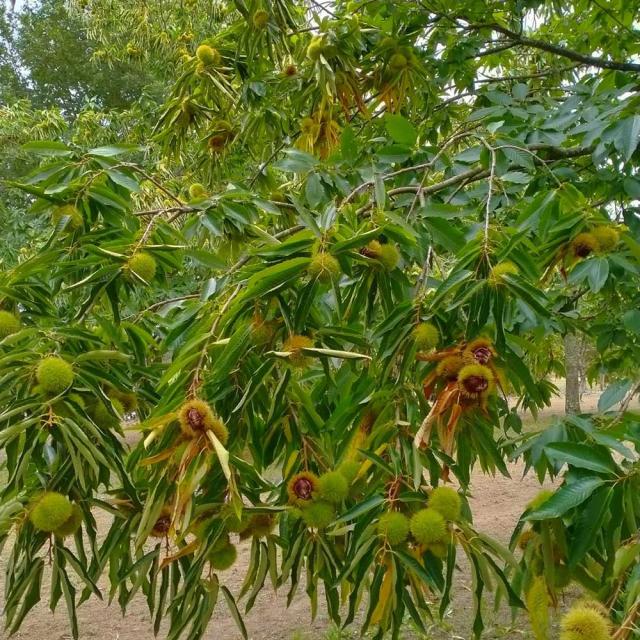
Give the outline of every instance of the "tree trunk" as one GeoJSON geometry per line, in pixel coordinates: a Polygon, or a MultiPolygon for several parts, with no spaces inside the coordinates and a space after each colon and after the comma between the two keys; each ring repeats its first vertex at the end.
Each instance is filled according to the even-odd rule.
{"type": "Polygon", "coordinates": [[[575,414],[581,412],[580,403],[580,393],[581,347],[580,340],[576,334],[565,334],[564,340],[566,388],[565,393],[565,414],[575,414]]]}

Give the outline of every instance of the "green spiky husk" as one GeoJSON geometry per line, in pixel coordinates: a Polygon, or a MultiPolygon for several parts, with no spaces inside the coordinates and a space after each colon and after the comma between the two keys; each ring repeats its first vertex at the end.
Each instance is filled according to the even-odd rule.
{"type": "Polygon", "coordinates": [[[606,225],[601,225],[591,230],[591,233],[596,240],[598,253],[608,253],[615,249],[620,240],[620,232],[614,227],[606,225]]]}
{"type": "Polygon", "coordinates": [[[351,484],[355,481],[361,466],[361,463],[356,460],[346,460],[340,464],[338,470],[346,479],[349,484],[351,484]]]}
{"type": "Polygon", "coordinates": [[[235,562],[237,558],[237,547],[231,543],[228,543],[218,549],[214,549],[210,554],[208,558],[212,568],[219,571],[224,571],[230,568],[235,562]]]}
{"type": "Polygon", "coordinates": [[[235,513],[231,513],[225,520],[225,527],[229,532],[234,533],[242,533],[247,530],[250,524],[250,520],[243,515],[239,518],[235,513]]]}
{"type": "Polygon", "coordinates": [[[533,580],[526,593],[526,604],[531,626],[536,640],[547,640],[548,635],[549,617],[549,597],[545,579],[540,575],[533,580]]]}
{"type": "Polygon", "coordinates": [[[138,399],[135,393],[131,392],[126,392],[113,389],[108,395],[112,399],[118,400],[121,404],[123,408],[125,413],[129,413],[135,411],[138,407],[138,399]]]}
{"type": "Polygon", "coordinates": [[[525,531],[519,536],[518,541],[518,546],[521,550],[525,550],[529,544],[538,538],[538,534],[530,529],[525,531]]]}
{"type": "Polygon", "coordinates": [[[392,244],[382,244],[380,250],[378,259],[387,271],[390,271],[396,268],[400,259],[400,254],[396,246],[392,244]]]}
{"type": "Polygon", "coordinates": [[[309,59],[313,61],[317,61],[325,50],[325,46],[324,38],[320,36],[314,36],[311,41],[307,48],[306,54],[309,59]]]}
{"type": "Polygon", "coordinates": [[[203,65],[208,66],[214,66],[219,64],[221,59],[220,54],[218,50],[206,44],[201,44],[196,50],[196,57],[203,65]]]}
{"type": "Polygon", "coordinates": [[[156,274],[157,266],[155,258],[146,252],[137,252],[131,257],[127,263],[128,270],[134,273],[147,283],[151,282],[156,274]]]}
{"type": "Polygon", "coordinates": [[[427,322],[423,322],[416,326],[413,331],[413,336],[417,349],[421,351],[431,350],[437,346],[440,340],[440,333],[437,327],[433,323],[427,322]]]}
{"type": "Polygon", "coordinates": [[[45,492],[38,497],[31,508],[29,514],[29,518],[34,527],[41,531],[52,532],[63,526],[72,515],[73,509],[72,505],[67,497],[57,492],[45,492]]]}
{"type": "Polygon", "coordinates": [[[519,272],[517,265],[510,261],[502,261],[492,267],[488,278],[490,283],[496,286],[502,283],[504,276],[511,275],[517,275],[519,272]]]}
{"type": "Polygon", "coordinates": [[[36,372],[36,379],[43,391],[49,393],[56,395],[63,392],[73,383],[74,377],[73,369],[72,365],[60,357],[54,356],[48,356],[39,362],[36,372]]]}
{"type": "Polygon", "coordinates": [[[441,486],[434,489],[430,494],[428,503],[430,507],[436,510],[448,521],[455,521],[459,519],[461,511],[462,501],[457,491],[450,487],[441,486]]]}
{"type": "Polygon", "coordinates": [[[610,640],[611,636],[610,631],[610,622],[594,608],[582,606],[578,606],[572,608],[561,620],[561,627],[560,640],[610,640]]]}
{"type": "Polygon", "coordinates": [[[396,53],[392,55],[389,61],[389,67],[394,70],[399,71],[405,69],[408,65],[408,61],[406,56],[401,53],[396,53]]]}
{"type": "Polygon", "coordinates": [[[261,319],[255,319],[251,325],[251,338],[254,344],[258,346],[262,346],[271,343],[275,336],[277,326],[275,322],[261,319]]]}
{"type": "Polygon", "coordinates": [[[56,207],[53,211],[51,219],[54,225],[57,226],[63,218],[68,217],[67,228],[72,231],[78,229],[83,226],[83,216],[79,209],[74,204],[67,204],[56,207]]]}
{"type": "Polygon", "coordinates": [[[318,482],[318,495],[321,499],[334,504],[338,504],[342,502],[347,498],[349,491],[349,486],[345,476],[338,471],[333,471],[326,473],[319,477],[318,482]]]}
{"type": "Polygon", "coordinates": [[[437,375],[449,381],[457,379],[458,374],[465,365],[466,361],[461,355],[452,355],[442,359],[438,364],[436,370],[437,375]]]}
{"type": "Polygon", "coordinates": [[[302,348],[308,348],[313,347],[313,340],[307,336],[294,334],[289,337],[283,344],[282,350],[290,353],[288,360],[292,367],[300,368],[306,366],[310,359],[302,352],[302,348]]]}
{"type": "MultiPolygon", "coordinates": [[[[120,419],[112,414],[106,404],[100,401],[96,405],[93,411],[93,419],[96,425],[102,428],[109,429],[118,427],[120,424],[120,419]]],[[[111,398],[111,404],[116,413],[121,417],[124,415],[124,408],[121,402],[116,398],[111,398]]]]}
{"type": "Polygon", "coordinates": [[[269,14],[265,9],[260,9],[255,12],[253,16],[252,21],[254,27],[259,30],[264,29],[267,25],[269,21],[269,14]]]}
{"type": "Polygon", "coordinates": [[[420,544],[427,545],[444,541],[448,532],[445,519],[440,513],[433,509],[425,508],[415,513],[412,517],[410,523],[410,529],[413,536],[420,544]]]}
{"type": "Polygon", "coordinates": [[[272,532],[276,524],[276,518],[273,514],[263,513],[261,514],[253,514],[248,520],[246,528],[240,532],[241,539],[245,539],[249,537],[260,538],[267,536],[272,532]]]}
{"type": "Polygon", "coordinates": [[[302,509],[302,517],[307,526],[313,528],[322,529],[327,527],[334,521],[336,514],[334,507],[329,503],[321,501],[313,502],[302,509]]]}
{"type": "Polygon", "coordinates": [[[194,183],[189,186],[189,196],[191,200],[196,200],[201,199],[206,197],[207,193],[206,189],[203,184],[199,183],[194,183]]]}
{"type": "Polygon", "coordinates": [[[323,283],[328,283],[337,278],[341,272],[340,265],[337,259],[329,253],[323,252],[317,252],[312,258],[308,270],[309,275],[323,283]]]}
{"type": "Polygon", "coordinates": [[[15,314],[4,310],[0,310],[0,340],[19,331],[21,328],[21,323],[19,317],[15,314]]]}
{"type": "Polygon", "coordinates": [[[409,519],[404,514],[397,512],[387,512],[380,517],[377,527],[378,533],[392,546],[400,545],[406,541],[409,535],[410,527],[409,519]]]}
{"type": "Polygon", "coordinates": [[[54,530],[55,535],[63,538],[69,536],[74,535],[82,525],[83,517],[82,511],[77,504],[72,504],[72,514],[63,524],[54,530]]]}

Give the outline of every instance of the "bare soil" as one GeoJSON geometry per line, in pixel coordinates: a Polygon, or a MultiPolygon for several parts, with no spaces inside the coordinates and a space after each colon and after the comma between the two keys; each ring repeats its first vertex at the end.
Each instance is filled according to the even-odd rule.
{"type": "MultiPolygon", "coordinates": [[[[471,507],[474,514],[474,524],[477,529],[505,543],[527,502],[541,489],[534,476],[523,477],[523,464],[519,462],[508,465],[511,478],[484,475],[479,469],[473,474],[471,507]]],[[[251,639],[256,640],[285,640],[293,637],[309,639],[323,638],[330,625],[321,607],[315,622],[310,620],[307,599],[302,586],[290,607],[286,608],[286,588],[276,594],[266,586],[244,619],[251,639]]],[[[123,618],[117,605],[110,606],[94,598],[83,604],[78,611],[81,640],[150,640],[154,638],[150,618],[144,600],[139,596],[123,618]]],[[[461,560],[452,606],[443,623],[435,623],[430,627],[428,639],[436,640],[470,638],[473,609],[469,571],[461,560]]],[[[42,602],[33,609],[14,638],[21,640],[67,640],[71,638],[65,609],[62,604],[54,615],[47,609],[48,587],[45,575],[42,602]]],[[[525,620],[519,619],[512,626],[508,610],[503,609],[494,615],[489,604],[487,608],[485,638],[530,638],[525,620]]],[[[235,640],[241,637],[223,601],[219,603],[207,634],[207,640],[235,640]]],[[[240,547],[239,559],[233,567],[222,575],[222,580],[235,594],[239,590],[248,560],[249,544],[240,547]]],[[[540,419],[546,421],[564,413],[564,398],[556,398],[550,408],[541,414],[540,419]]],[[[583,411],[594,410],[599,394],[588,394],[583,397],[583,411]]],[[[6,547],[0,558],[0,587],[3,587],[7,552],[6,547]]],[[[409,627],[404,638],[418,638],[409,627]]]]}

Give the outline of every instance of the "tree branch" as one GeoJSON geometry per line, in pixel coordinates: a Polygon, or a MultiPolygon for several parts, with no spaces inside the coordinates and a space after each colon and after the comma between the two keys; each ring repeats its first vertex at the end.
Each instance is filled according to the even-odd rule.
{"type": "Polygon", "coordinates": [[[142,217],[147,216],[153,216],[157,215],[161,213],[182,212],[186,213],[187,212],[195,210],[194,208],[188,205],[184,205],[182,206],[175,206],[165,207],[154,209],[145,210],[134,212],[133,211],[133,215],[142,217]]]}
{"type": "Polygon", "coordinates": [[[180,296],[154,303],[145,309],[139,314],[158,308],[162,307],[162,306],[176,302],[192,299],[199,298],[201,294],[195,293],[180,296]]]}
{"type": "Polygon", "coordinates": [[[474,30],[489,28],[510,38],[515,44],[535,48],[567,58],[580,63],[599,68],[624,71],[640,72],[640,64],[615,61],[605,59],[580,53],[570,49],[542,40],[527,37],[520,34],[498,24],[492,23],[488,24],[472,24],[463,28],[474,30]]]}
{"type": "Polygon", "coordinates": [[[429,195],[458,184],[463,181],[476,181],[484,178],[489,175],[489,170],[479,167],[456,175],[434,184],[423,187],[416,185],[410,185],[396,188],[388,191],[388,195],[392,196],[407,193],[413,193],[420,191],[425,195],[429,195]]]}
{"type": "MultiPolygon", "coordinates": [[[[477,167],[428,186],[414,185],[409,185],[395,188],[388,191],[386,195],[393,196],[408,193],[419,193],[423,195],[429,195],[440,191],[463,182],[474,182],[482,179],[490,175],[490,170],[481,167],[477,167]]],[[[563,159],[573,158],[588,155],[592,152],[593,147],[575,147],[565,148],[547,144],[534,144],[522,149],[533,152],[536,151],[547,151],[547,157],[537,159],[540,163],[563,159]]],[[[373,204],[369,203],[358,210],[358,214],[364,213],[370,209],[373,204]]]]}
{"type": "Polygon", "coordinates": [[[473,82],[477,84],[484,83],[496,83],[514,81],[519,81],[539,78],[554,74],[573,70],[583,65],[580,64],[574,64],[563,67],[551,68],[534,73],[528,74],[497,77],[488,77],[481,79],[477,79],[473,82]]]}
{"type": "MultiPolygon", "coordinates": [[[[447,148],[453,143],[473,134],[469,130],[464,132],[453,135],[443,143],[440,149],[434,157],[429,161],[408,167],[404,167],[392,172],[380,176],[383,181],[387,180],[402,174],[410,172],[415,172],[433,168],[435,164],[439,159],[447,148]]],[[[342,202],[342,205],[348,204],[359,192],[375,184],[375,180],[369,180],[357,186],[342,202]]]]}
{"type": "Polygon", "coordinates": [[[519,44],[516,42],[507,42],[509,43],[502,44],[493,48],[478,51],[476,53],[463,58],[463,61],[468,60],[475,59],[481,57],[485,57],[506,50],[513,48],[519,44]]]}
{"type": "Polygon", "coordinates": [[[529,151],[547,151],[549,156],[548,159],[551,160],[564,159],[578,157],[591,154],[595,146],[582,147],[580,146],[566,148],[556,146],[549,144],[539,143],[541,144],[533,144],[526,147],[529,151]]]}

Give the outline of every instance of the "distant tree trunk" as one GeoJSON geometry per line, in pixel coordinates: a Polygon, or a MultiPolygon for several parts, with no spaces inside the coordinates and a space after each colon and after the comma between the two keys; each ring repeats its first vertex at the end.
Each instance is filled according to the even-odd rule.
{"type": "Polygon", "coordinates": [[[566,382],[565,399],[565,410],[566,414],[575,414],[581,412],[580,403],[580,381],[581,361],[582,357],[580,340],[576,334],[569,333],[564,336],[564,349],[566,382]]]}

